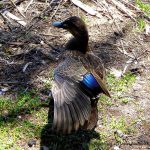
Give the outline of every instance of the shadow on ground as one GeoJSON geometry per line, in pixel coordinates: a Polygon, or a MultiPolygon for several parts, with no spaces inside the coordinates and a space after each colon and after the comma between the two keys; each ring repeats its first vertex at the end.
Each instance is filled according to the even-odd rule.
{"type": "Polygon", "coordinates": [[[57,133],[54,133],[51,129],[52,125],[53,113],[53,105],[51,102],[50,106],[51,104],[49,111],[48,120],[48,124],[44,126],[44,127],[41,133],[41,150],[45,150],[44,148],[46,147],[50,149],[51,150],[68,150],[88,150],[89,148],[89,143],[91,140],[92,139],[99,139],[100,141],[100,137],[99,133],[95,132],[94,130],[92,131],[85,131],[81,130],[75,133],[69,134],[70,135],[65,135],[57,133]]]}

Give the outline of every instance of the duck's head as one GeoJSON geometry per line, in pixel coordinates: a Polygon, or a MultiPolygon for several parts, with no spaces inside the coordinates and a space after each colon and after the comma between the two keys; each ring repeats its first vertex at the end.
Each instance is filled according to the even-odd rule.
{"type": "Polygon", "coordinates": [[[87,28],[84,22],[81,18],[74,16],[72,17],[71,17],[63,21],[59,21],[53,22],[53,26],[58,28],[62,28],[65,29],[71,33],[74,37],[74,38],[69,41],[66,46],[69,49],[76,49],[84,53],[87,51],[88,43],[88,33],[87,28]]]}

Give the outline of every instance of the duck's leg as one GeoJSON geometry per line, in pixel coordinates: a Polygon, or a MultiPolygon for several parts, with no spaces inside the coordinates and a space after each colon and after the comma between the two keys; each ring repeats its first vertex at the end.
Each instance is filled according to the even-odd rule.
{"type": "Polygon", "coordinates": [[[82,128],[82,129],[87,130],[91,130],[95,129],[96,125],[97,127],[98,115],[98,108],[97,110],[98,97],[97,99],[91,100],[91,114],[88,121],[86,121],[83,127],[82,128]]]}

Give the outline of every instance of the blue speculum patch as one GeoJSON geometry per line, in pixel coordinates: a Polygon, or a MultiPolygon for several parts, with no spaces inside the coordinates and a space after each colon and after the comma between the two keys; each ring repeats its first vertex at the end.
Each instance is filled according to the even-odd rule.
{"type": "Polygon", "coordinates": [[[100,88],[100,86],[96,79],[95,78],[91,73],[87,73],[89,74],[84,75],[83,80],[81,82],[89,88],[93,90],[99,88],[100,88]]]}

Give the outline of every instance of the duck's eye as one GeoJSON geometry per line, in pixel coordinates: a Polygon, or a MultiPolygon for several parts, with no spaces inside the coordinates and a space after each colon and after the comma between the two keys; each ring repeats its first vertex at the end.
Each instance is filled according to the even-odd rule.
{"type": "Polygon", "coordinates": [[[68,24],[64,23],[63,26],[64,28],[68,28],[68,24]]]}

